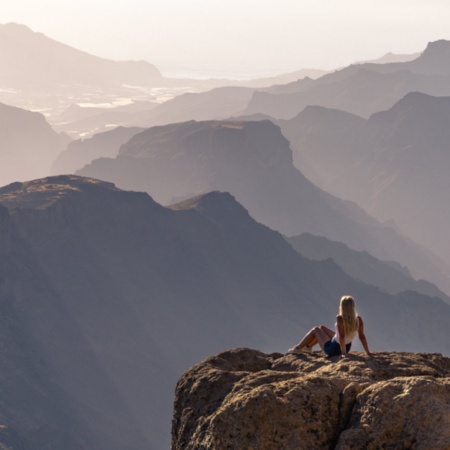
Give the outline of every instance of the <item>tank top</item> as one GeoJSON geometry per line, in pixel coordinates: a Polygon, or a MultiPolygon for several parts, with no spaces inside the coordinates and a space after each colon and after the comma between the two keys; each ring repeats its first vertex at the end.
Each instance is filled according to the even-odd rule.
{"type": "MultiPolygon", "coordinates": [[[[356,335],[358,330],[358,328],[348,335],[345,336],[345,344],[348,344],[352,342],[356,335]]],[[[335,329],[336,333],[334,337],[334,340],[339,343],[339,339],[340,339],[338,327],[336,321],[335,325],[335,329]]],[[[358,315],[356,319],[359,327],[359,324],[358,319],[359,321],[358,315]]]]}

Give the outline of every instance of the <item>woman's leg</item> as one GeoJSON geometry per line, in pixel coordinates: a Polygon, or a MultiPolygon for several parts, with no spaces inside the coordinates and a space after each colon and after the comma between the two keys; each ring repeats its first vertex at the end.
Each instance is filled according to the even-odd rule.
{"type": "Polygon", "coordinates": [[[331,339],[335,334],[333,331],[322,325],[322,326],[315,327],[308,332],[303,338],[303,339],[294,347],[300,349],[304,347],[311,347],[317,343],[318,343],[323,350],[325,343],[331,339]],[[331,332],[331,336],[328,334],[331,332]]]}
{"type": "Polygon", "coordinates": [[[335,336],[335,331],[331,329],[326,327],[326,326],[321,325],[319,328],[325,333],[329,336],[330,340],[331,339],[335,336]]]}

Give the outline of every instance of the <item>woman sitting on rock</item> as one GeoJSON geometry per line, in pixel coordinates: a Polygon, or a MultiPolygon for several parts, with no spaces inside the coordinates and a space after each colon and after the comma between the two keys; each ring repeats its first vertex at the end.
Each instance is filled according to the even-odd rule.
{"type": "Polygon", "coordinates": [[[339,314],[336,318],[335,331],[332,330],[322,325],[314,328],[308,332],[300,342],[295,346],[289,349],[288,353],[293,354],[298,354],[304,352],[309,353],[312,351],[312,347],[318,343],[322,349],[329,357],[339,355],[344,359],[350,350],[352,342],[357,333],[365,350],[368,355],[372,354],[369,350],[367,340],[364,333],[364,324],[362,319],[356,312],[354,299],[350,296],[342,296],[340,303],[339,314]]]}

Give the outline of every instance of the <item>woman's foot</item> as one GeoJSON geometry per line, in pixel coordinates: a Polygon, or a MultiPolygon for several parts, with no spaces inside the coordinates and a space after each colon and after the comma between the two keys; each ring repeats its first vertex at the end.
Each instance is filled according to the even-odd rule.
{"type": "Polygon", "coordinates": [[[308,353],[312,353],[312,347],[310,347],[306,346],[302,347],[295,346],[288,350],[287,354],[295,354],[308,353]]]}

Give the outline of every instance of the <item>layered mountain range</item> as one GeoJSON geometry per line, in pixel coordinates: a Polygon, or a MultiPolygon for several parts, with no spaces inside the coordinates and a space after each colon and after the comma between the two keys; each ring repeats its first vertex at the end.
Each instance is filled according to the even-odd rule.
{"type": "Polygon", "coordinates": [[[25,447],[56,449],[159,449],[168,447],[173,390],[177,377],[193,363],[225,348],[243,345],[260,348],[265,351],[283,351],[314,323],[325,322],[331,327],[339,298],[343,293],[351,293],[357,298],[359,311],[365,318],[368,338],[373,349],[395,349],[409,351],[447,351],[450,306],[442,300],[413,292],[392,295],[348,276],[333,261],[314,262],[301,256],[277,233],[254,221],[247,212],[231,195],[213,192],[165,209],[144,193],[121,191],[109,183],[72,176],[60,176],[23,183],[15,183],[0,189],[0,295],[2,347],[0,366],[2,385],[0,421],[25,447]],[[418,326],[427,331],[418,341],[416,333],[418,326]]]}
{"type": "Polygon", "coordinates": [[[219,121],[191,122],[152,128],[136,135],[121,147],[119,154],[116,158],[99,158],[76,173],[112,182],[121,188],[147,192],[159,202],[166,205],[185,198],[214,190],[231,192],[246,208],[255,219],[289,236],[307,232],[344,242],[355,250],[365,250],[382,259],[396,261],[408,266],[416,278],[424,278],[437,283],[445,292],[450,292],[444,273],[446,269],[423,250],[393,229],[376,221],[353,203],[341,200],[317,188],[293,165],[292,150],[278,127],[269,121],[248,122],[236,121],[219,121]]]}
{"type": "MultiPolygon", "coordinates": [[[[154,65],[145,61],[115,61],[95,56],[52,39],[21,24],[0,24],[0,59],[3,63],[0,78],[0,102],[32,110],[44,111],[57,131],[64,131],[74,137],[89,136],[109,129],[113,126],[140,126],[141,122],[146,126],[178,121],[176,115],[182,115],[181,120],[186,120],[186,111],[178,111],[180,104],[176,102],[164,114],[165,106],[156,116],[150,112],[162,103],[181,94],[208,91],[218,87],[231,86],[248,88],[249,95],[241,95],[245,91],[239,87],[234,95],[236,107],[229,108],[231,91],[226,95],[212,92],[210,97],[202,107],[204,118],[214,118],[214,109],[218,110],[220,116],[233,114],[245,108],[255,89],[282,83],[287,83],[308,76],[316,79],[327,71],[302,69],[291,73],[269,78],[244,81],[221,79],[183,79],[164,77],[154,65]],[[218,94],[222,100],[223,110],[217,102],[218,94]]],[[[193,110],[193,105],[203,102],[188,95],[183,101],[193,110]]]]}
{"type": "Polygon", "coordinates": [[[146,127],[190,120],[222,119],[244,115],[265,114],[278,119],[288,119],[294,117],[308,105],[316,105],[343,110],[365,117],[388,108],[409,92],[418,91],[437,96],[450,95],[450,42],[443,40],[429,43],[423,53],[411,61],[411,56],[404,58],[392,56],[383,61],[397,61],[382,64],[378,61],[354,64],[331,73],[304,70],[274,78],[249,82],[226,80],[182,80],[164,78],[152,64],[143,61],[119,62],[96,57],[53,40],[22,25],[0,25],[0,55],[5,62],[5,69],[0,76],[1,101],[21,107],[45,109],[58,131],[70,132],[72,136],[87,135],[106,130],[112,124],[124,126],[142,126],[146,127]],[[88,98],[91,107],[97,105],[97,114],[91,114],[87,107],[82,107],[85,118],[66,121],[61,114],[70,106],[67,93],[72,97],[72,104],[83,105],[88,98]],[[114,103],[118,99],[124,100],[134,107],[130,109],[114,103]],[[41,96],[34,95],[38,88],[41,96]]]}
{"type": "Polygon", "coordinates": [[[368,118],[373,113],[389,108],[397,101],[408,93],[414,91],[418,91],[438,96],[450,95],[450,42],[443,40],[429,43],[423,53],[416,59],[412,61],[383,64],[366,63],[362,64],[355,64],[324,76],[315,81],[300,80],[293,83],[256,92],[243,114],[263,113],[275,118],[286,119],[292,118],[309,105],[318,105],[342,110],[368,118]]]}
{"type": "Polygon", "coordinates": [[[290,141],[294,152],[296,165],[302,169],[306,175],[318,185],[337,196],[355,201],[372,215],[382,221],[392,221],[411,238],[430,249],[448,263],[450,251],[450,242],[447,231],[450,225],[450,215],[445,205],[450,193],[448,174],[450,167],[450,155],[447,148],[450,137],[450,97],[434,97],[421,93],[410,93],[388,110],[374,114],[367,120],[343,112],[317,107],[308,107],[294,119],[280,123],[284,134],[290,141]]]}
{"type": "MultiPolygon", "coordinates": [[[[421,56],[387,64],[359,63],[317,79],[303,78],[291,83],[262,88],[264,80],[241,86],[223,86],[223,80],[204,84],[164,79],[153,65],[143,62],[113,62],[86,54],[19,25],[0,25],[0,57],[6,64],[0,76],[0,98],[46,113],[31,112],[0,103],[0,186],[0,235],[0,448],[76,450],[142,450],[168,448],[174,386],[179,376],[192,364],[225,348],[249,346],[267,352],[284,352],[315,324],[333,325],[340,295],[353,294],[364,319],[371,349],[448,353],[450,309],[450,241],[446,234],[450,218],[445,207],[448,196],[450,98],[430,95],[450,95],[450,44],[446,41],[431,42],[421,56]],[[73,141],[53,130],[45,119],[83,140],[73,141]]],[[[315,354],[303,364],[289,357],[244,350],[220,355],[214,361],[233,369],[222,371],[227,388],[265,391],[285,389],[284,381],[297,383],[296,367],[329,374],[329,366],[315,354]],[[259,384],[259,367],[278,374],[266,372],[259,384]],[[265,381],[275,379],[269,390],[265,381]]],[[[191,446],[220,441],[228,428],[208,435],[205,424],[213,423],[222,387],[211,393],[211,403],[188,404],[202,382],[187,373],[177,397],[175,448],[186,448],[185,436],[196,436],[191,446]]],[[[355,377],[353,385],[331,376],[330,383],[339,388],[334,399],[371,395],[367,379],[389,382],[387,356],[378,364],[358,356],[356,365],[339,364],[338,369],[355,377]]],[[[436,357],[395,356],[400,368],[415,363],[425,375],[435,375],[447,361],[436,357]]],[[[367,443],[355,417],[347,434],[367,443]]],[[[400,396],[415,379],[395,387],[400,396]]],[[[231,410],[243,406],[230,397],[231,410]]],[[[308,438],[314,439],[323,433],[315,431],[308,438]]]]}

